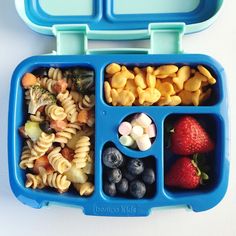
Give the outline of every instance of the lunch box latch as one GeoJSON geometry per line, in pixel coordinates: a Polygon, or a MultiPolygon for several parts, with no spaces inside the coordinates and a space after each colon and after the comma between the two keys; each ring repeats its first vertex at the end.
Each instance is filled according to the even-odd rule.
{"type": "MultiPolygon", "coordinates": [[[[88,40],[108,40],[112,41],[116,40],[120,40],[118,33],[113,31],[108,32],[98,31],[91,31],[87,24],[81,25],[53,25],[53,32],[56,37],[57,43],[57,47],[56,54],[61,55],[101,54],[109,53],[109,54],[113,53],[114,54],[122,53],[129,54],[127,53],[146,54],[174,54],[183,53],[182,43],[182,39],[185,32],[185,23],[150,23],[147,31],[138,33],[137,34],[134,40],[140,40],[144,38],[150,39],[150,48],[117,48],[112,50],[104,48],[100,49],[96,49],[88,50],[88,40]]],[[[126,40],[131,40],[134,35],[130,36],[130,32],[126,32],[127,36],[126,40]]]]}

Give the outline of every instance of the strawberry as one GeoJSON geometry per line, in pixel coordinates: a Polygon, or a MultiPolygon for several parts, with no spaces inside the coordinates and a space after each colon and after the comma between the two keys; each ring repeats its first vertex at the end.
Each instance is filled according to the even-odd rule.
{"type": "Polygon", "coordinates": [[[214,144],[213,142],[207,133],[195,118],[190,116],[184,116],[179,119],[174,125],[174,129],[172,130],[171,139],[171,149],[174,154],[188,156],[188,155],[192,155],[198,153],[206,153],[212,151],[214,148],[214,144]]]}
{"type": "Polygon", "coordinates": [[[208,177],[205,173],[201,173],[195,161],[188,157],[181,157],[172,165],[169,171],[165,176],[165,185],[169,186],[170,187],[175,187],[185,189],[196,189],[202,182],[202,180],[206,180],[209,178],[208,177]]]}

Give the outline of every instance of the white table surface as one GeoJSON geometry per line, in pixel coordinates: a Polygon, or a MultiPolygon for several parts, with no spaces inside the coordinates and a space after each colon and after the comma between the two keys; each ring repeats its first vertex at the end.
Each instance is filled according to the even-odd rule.
{"type": "MultiPolygon", "coordinates": [[[[212,235],[217,236],[236,236],[236,170],[235,163],[236,151],[235,147],[236,135],[236,108],[234,99],[236,99],[236,29],[235,25],[236,17],[236,1],[226,1],[221,16],[213,26],[206,31],[193,35],[184,37],[184,48],[186,52],[199,53],[211,55],[223,64],[228,74],[229,94],[231,98],[231,141],[232,145],[231,152],[231,167],[229,187],[225,198],[218,206],[209,211],[201,213],[196,213],[182,209],[154,210],[150,216],[145,218],[120,218],[90,217],[84,216],[82,212],[78,209],[54,206],[38,210],[32,209],[21,204],[13,195],[10,189],[8,177],[7,150],[7,125],[8,107],[9,87],[12,73],[17,64],[27,57],[44,53],[48,53],[55,49],[55,39],[50,37],[43,36],[33,32],[23,23],[16,13],[13,0],[2,0],[0,4],[0,27],[1,31],[0,35],[0,111],[1,115],[0,130],[1,137],[0,150],[0,236],[29,235],[35,236],[44,235],[48,235],[52,236],[57,235],[104,235],[102,236],[110,235],[114,236],[119,235],[159,235],[163,236],[167,235],[196,236],[212,235]]],[[[99,43],[92,43],[90,47],[98,47],[105,44],[99,43]]]]}

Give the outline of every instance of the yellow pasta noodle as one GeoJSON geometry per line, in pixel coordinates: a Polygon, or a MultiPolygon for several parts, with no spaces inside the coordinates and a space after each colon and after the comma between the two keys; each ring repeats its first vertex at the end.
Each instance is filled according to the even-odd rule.
{"type": "Polygon", "coordinates": [[[29,173],[29,174],[26,175],[27,178],[25,186],[28,188],[37,189],[37,188],[40,189],[44,188],[45,186],[41,177],[42,176],[36,175],[34,175],[29,173]]]}
{"type": "Polygon", "coordinates": [[[90,143],[90,138],[87,136],[83,136],[79,138],[76,144],[76,148],[73,162],[77,164],[75,165],[79,168],[84,168],[86,165],[88,156],[87,158],[88,153],[89,154],[91,142],[90,143]]]}
{"type": "Polygon", "coordinates": [[[67,113],[67,118],[71,123],[75,123],[77,120],[78,113],[76,107],[76,105],[73,99],[68,90],[65,91],[67,92],[58,94],[57,98],[61,103],[63,108],[64,108],[66,115],[67,113]]]}
{"type": "Polygon", "coordinates": [[[78,106],[80,110],[85,110],[83,109],[90,110],[95,106],[95,96],[93,95],[89,96],[87,95],[86,94],[81,102],[79,102],[79,106],[78,106]]]}
{"type": "Polygon", "coordinates": [[[92,194],[94,191],[94,184],[90,182],[87,182],[83,184],[74,184],[74,186],[78,192],[79,192],[80,196],[88,196],[92,195],[92,194]]]}
{"type": "Polygon", "coordinates": [[[47,116],[51,119],[56,121],[60,121],[64,120],[67,116],[67,115],[62,107],[56,106],[58,105],[52,104],[54,105],[50,105],[46,106],[45,113],[46,111],[47,116]]]}
{"type": "Polygon", "coordinates": [[[31,150],[31,157],[36,160],[37,159],[45,154],[49,149],[52,145],[53,142],[55,138],[55,135],[53,134],[49,135],[43,132],[42,133],[41,135],[35,144],[33,146],[31,150]]]}
{"type": "Polygon", "coordinates": [[[75,135],[77,131],[77,130],[81,130],[81,127],[77,124],[68,124],[67,129],[66,127],[63,131],[56,133],[56,137],[54,141],[54,142],[58,142],[59,143],[64,147],[65,143],[66,145],[71,138],[72,140],[73,135],[75,135]]]}
{"type": "Polygon", "coordinates": [[[67,178],[65,175],[60,174],[56,172],[48,174],[45,171],[41,173],[42,181],[43,179],[43,184],[50,187],[55,188],[59,190],[59,192],[63,192],[67,191],[71,184],[71,183],[67,178]]]}
{"type": "Polygon", "coordinates": [[[62,79],[63,77],[62,71],[58,68],[55,68],[51,67],[48,72],[48,76],[50,79],[57,80],[62,79]]]}
{"type": "Polygon", "coordinates": [[[55,148],[48,154],[48,158],[49,162],[55,170],[62,174],[67,171],[71,168],[71,164],[68,160],[63,157],[61,153],[60,154],[61,149],[62,148],[59,147],[55,148]]]}

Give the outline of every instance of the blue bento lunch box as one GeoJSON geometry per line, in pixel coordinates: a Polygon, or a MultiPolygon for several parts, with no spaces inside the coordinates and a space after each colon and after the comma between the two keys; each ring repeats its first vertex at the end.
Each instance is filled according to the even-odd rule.
{"type": "Polygon", "coordinates": [[[186,206],[197,212],[208,210],[218,204],[224,196],[227,190],[229,171],[228,146],[228,110],[226,80],[224,69],[219,63],[209,56],[196,54],[184,54],[182,47],[182,35],[200,31],[210,26],[217,16],[224,0],[211,1],[207,0],[147,0],[143,1],[125,0],[46,0],[15,0],[17,10],[25,22],[34,30],[40,33],[57,36],[57,51],[49,55],[35,56],[25,60],[15,70],[11,84],[9,111],[8,139],[9,171],[11,188],[17,198],[23,203],[35,208],[39,208],[53,204],[57,204],[82,208],[85,214],[100,216],[148,216],[152,208],[161,207],[186,206]],[[18,128],[23,124],[26,112],[24,106],[24,92],[21,86],[21,79],[24,74],[40,67],[64,67],[79,66],[94,69],[96,79],[96,100],[95,155],[95,192],[91,197],[83,198],[72,193],[60,194],[46,190],[32,190],[25,187],[25,173],[19,168],[19,164],[23,141],[18,132],[18,128]],[[214,101],[206,106],[195,107],[191,106],[163,107],[154,106],[148,107],[113,107],[106,104],[104,97],[103,85],[106,65],[114,62],[130,66],[140,66],[170,64],[195,66],[202,64],[211,70],[217,79],[217,83],[214,87],[214,101]],[[165,156],[164,149],[164,125],[167,120],[184,114],[190,114],[209,124],[211,134],[214,138],[216,145],[214,152],[214,181],[207,189],[190,191],[171,191],[164,186],[164,173],[170,158],[165,156]],[[108,197],[103,193],[102,182],[103,168],[101,159],[103,148],[111,143],[127,156],[133,158],[153,157],[155,161],[156,177],[156,192],[152,198],[140,200],[108,197]],[[143,111],[152,118],[156,125],[158,133],[155,141],[149,151],[141,152],[128,149],[121,145],[116,131],[118,126],[126,116],[143,111]],[[144,48],[88,49],[88,40],[138,40],[141,39],[150,39],[150,48],[144,48]]]}

